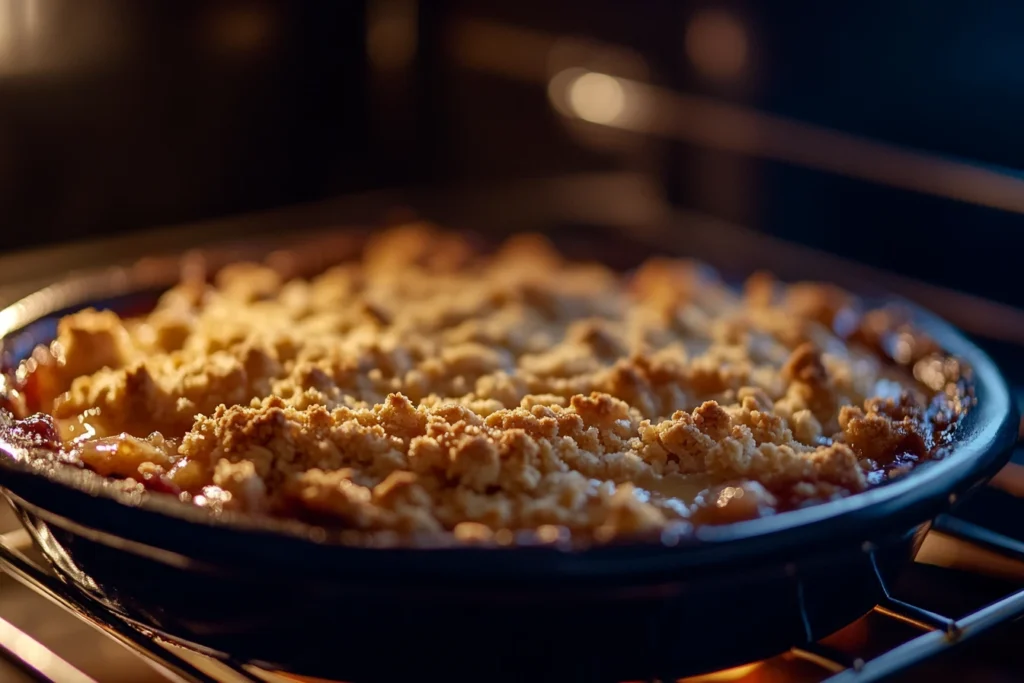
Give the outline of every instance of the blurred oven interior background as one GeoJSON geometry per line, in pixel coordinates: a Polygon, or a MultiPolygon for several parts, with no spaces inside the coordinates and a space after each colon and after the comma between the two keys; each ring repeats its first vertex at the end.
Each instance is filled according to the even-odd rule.
{"type": "MultiPolygon", "coordinates": [[[[1024,217],[1024,137],[1020,123],[1024,109],[1024,3],[1007,0],[864,0],[854,3],[734,0],[517,0],[88,0],[0,0],[0,299],[8,299],[14,280],[58,277],[64,269],[118,256],[112,246],[68,247],[64,253],[24,251],[114,236],[136,238],[133,249],[145,251],[155,244],[153,228],[303,206],[389,188],[416,188],[412,196],[489,204],[485,217],[565,215],[537,225],[600,238],[609,224],[675,252],[759,265],[822,277],[871,280],[915,298],[988,342],[1019,388],[1024,374],[1024,290],[1016,281],[1024,217]],[[875,269],[838,267],[834,256],[875,269]],[[513,188],[488,195],[486,187],[513,188]]],[[[165,680],[130,655],[3,574],[0,639],[9,642],[10,621],[108,681],[165,680]]],[[[982,659],[1004,658],[1019,672],[1014,648],[999,641],[982,659]]],[[[180,233],[186,241],[211,233],[204,223],[180,233]]],[[[318,221],[331,211],[280,214],[318,221]]],[[[466,226],[482,231],[504,227],[485,219],[466,226]]],[[[18,679],[0,660],[0,678],[18,679]]],[[[0,531],[18,526],[7,517],[0,531]]]]}
{"type": "MultiPolygon", "coordinates": [[[[285,0],[0,0],[0,249],[7,251],[292,205],[379,188],[416,186],[425,190],[594,173],[626,173],[643,180],[646,195],[630,185],[593,199],[600,207],[663,202],[924,280],[1019,306],[1024,295],[1014,284],[1024,188],[1014,168],[1024,165],[1024,140],[1018,124],[1024,103],[1024,44],[1015,38],[1024,26],[1024,5],[1003,0],[824,3],[801,0],[771,3],[730,0],[561,1],[389,0],[296,3],[285,0]]],[[[684,246],[700,228],[681,224],[660,238],[684,246]]]]}

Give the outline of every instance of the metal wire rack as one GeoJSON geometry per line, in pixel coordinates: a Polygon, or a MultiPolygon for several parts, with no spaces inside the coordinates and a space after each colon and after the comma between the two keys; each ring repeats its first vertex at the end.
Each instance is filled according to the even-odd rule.
{"type": "MultiPolygon", "coordinates": [[[[884,680],[956,647],[993,628],[1024,616],[1024,587],[959,618],[952,618],[895,598],[883,581],[884,600],[875,608],[874,615],[911,626],[918,634],[872,658],[853,656],[822,642],[794,649],[782,656],[811,666],[816,673],[800,679],[832,683],[866,683],[884,680]]],[[[11,577],[142,657],[168,681],[179,683],[220,683],[240,681],[266,683],[294,680],[244,662],[211,658],[173,645],[120,618],[85,595],[73,590],[48,568],[28,557],[31,543],[27,534],[20,530],[0,536],[0,568],[11,577]]],[[[36,679],[56,683],[83,683],[94,680],[7,622],[0,621],[0,654],[36,679]]],[[[936,519],[932,530],[1005,558],[1024,562],[1024,543],[959,517],[945,515],[936,519]]]]}

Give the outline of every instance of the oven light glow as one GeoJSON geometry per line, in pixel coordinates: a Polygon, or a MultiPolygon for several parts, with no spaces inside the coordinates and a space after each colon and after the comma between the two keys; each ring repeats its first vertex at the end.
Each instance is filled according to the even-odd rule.
{"type": "Polygon", "coordinates": [[[548,94],[551,103],[556,110],[567,117],[594,124],[627,130],[642,130],[650,112],[650,108],[644,90],[644,84],[621,77],[577,67],[572,67],[558,72],[548,81],[548,94]]]}
{"type": "Polygon", "coordinates": [[[619,79],[605,74],[587,72],[577,77],[567,87],[567,103],[575,115],[582,119],[593,123],[604,124],[612,123],[622,115],[626,107],[626,93],[619,79]]]}

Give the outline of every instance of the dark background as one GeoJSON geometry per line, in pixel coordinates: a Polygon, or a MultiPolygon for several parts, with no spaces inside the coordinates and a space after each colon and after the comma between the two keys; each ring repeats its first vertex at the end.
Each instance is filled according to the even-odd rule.
{"type": "MultiPolygon", "coordinates": [[[[372,188],[498,181],[621,167],[657,175],[673,201],[845,256],[1016,304],[1024,304],[1024,295],[1014,284],[1024,221],[1016,214],[857,181],[799,167],[685,145],[632,141],[585,144],[550,107],[544,85],[468,65],[461,45],[478,21],[627,48],[643,60],[649,81],[686,92],[702,94],[881,140],[1009,169],[1024,168],[1024,4],[1010,1],[868,0],[856,3],[650,0],[571,2],[468,0],[307,1],[263,0],[0,0],[0,222],[6,250],[295,204],[372,188]],[[686,57],[684,33],[689,19],[708,8],[731,13],[750,37],[747,69],[727,84],[706,79],[686,57]],[[402,11],[415,29],[411,57],[400,69],[380,70],[368,56],[375,17],[402,11]]],[[[509,47],[495,43],[495,54],[508,57],[509,47]]]]}

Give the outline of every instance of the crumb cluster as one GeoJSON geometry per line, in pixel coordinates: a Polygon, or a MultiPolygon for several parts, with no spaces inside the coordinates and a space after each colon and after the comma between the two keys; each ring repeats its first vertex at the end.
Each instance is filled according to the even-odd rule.
{"type": "Polygon", "coordinates": [[[49,354],[37,354],[22,386],[30,405],[53,415],[68,453],[101,475],[127,479],[210,508],[239,510],[370,532],[448,532],[463,540],[509,540],[517,531],[580,535],[601,541],[678,524],[715,524],[747,519],[855,493],[934,455],[964,407],[960,366],[884,311],[864,312],[847,293],[826,285],[782,285],[760,273],[736,293],[700,263],[653,259],[626,276],[596,264],[567,261],[539,236],[514,237],[493,254],[478,253],[463,238],[419,224],[379,233],[368,242],[361,258],[309,279],[287,279],[265,264],[235,264],[208,280],[186,278],[141,319],[121,319],[114,312],[87,310],[62,318],[49,354]]]}

